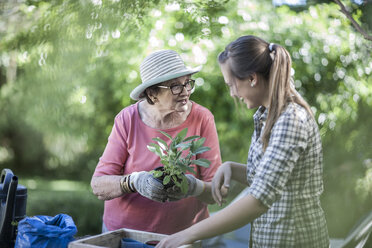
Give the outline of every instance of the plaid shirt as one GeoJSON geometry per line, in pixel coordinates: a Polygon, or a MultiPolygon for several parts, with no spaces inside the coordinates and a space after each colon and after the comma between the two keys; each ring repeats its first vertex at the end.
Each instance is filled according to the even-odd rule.
{"type": "Polygon", "coordinates": [[[291,102],[280,116],[272,128],[269,143],[264,153],[262,149],[261,135],[267,118],[267,110],[261,106],[254,115],[254,123],[255,127],[248,156],[247,167],[247,179],[250,186],[249,193],[269,208],[267,212],[254,221],[252,227],[252,247],[283,247],[287,248],[294,247],[306,248],[311,247],[318,248],[329,247],[329,240],[325,216],[320,204],[320,196],[323,190],[322,172],[322,150],[320,137],[317,124],[304,108],[297,104],[291,102]]]}

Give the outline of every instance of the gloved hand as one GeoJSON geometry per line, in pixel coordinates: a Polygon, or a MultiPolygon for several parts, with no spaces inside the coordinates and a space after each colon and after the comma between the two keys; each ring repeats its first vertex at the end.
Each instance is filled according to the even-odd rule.
{"type": "Polygon", "coordinates": [[[194,197],[198,196],[203,192],[205,187],[204,182],[196,178],[192,175],[190,174],[186,174],[186,176],[188,183],[188,190],[186,194],[182,192],[180,188],[176,186],[171,187],[167,189],[168,201],[178,201],[178,200],[192,196],[194,197]]]}
{"type": "Polygon", "coordinates": [[[163,184],[155,179],[151,173],[144,171],[140,171],[142,172],[135,172],[131,173],[130,178],[130,182],[138,193],[147,198],[158,202],[165,202],[167,198],[167,195],[165,190],[163,184]]]}

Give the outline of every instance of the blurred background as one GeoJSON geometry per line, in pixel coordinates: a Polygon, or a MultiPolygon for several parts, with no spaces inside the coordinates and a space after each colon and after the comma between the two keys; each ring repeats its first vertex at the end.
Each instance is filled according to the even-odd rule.
{"type": "MultiPolygon", "coordinates": [[[[93,195],[89,185],[92,174],[105,146],[116,114],[123,108],[134,103],[129,97],[130,91],[140,83],[139,64],[150,52],[161,49],[173,49],[179,52],[189,66],[203,65],[202,71],[194,76],[196,80],[196,90],[191,99],[209,108],[215,117],[223,161],[230,160],[245,163],[253,127],[252,116],[255,110],[246,110],[244,105],[237,109],[225,86],[217,61],[217,56],[228,43],[243,35],[256,35],[270,42],[282,44],[290,53],[293,60],[292,72],[297,90],[305,97],[312,107],[320,128],[324,149],[324,177],[325,189],[321,199],[325,211],[331,237],[344,237],[360,217],[372,210],[372,62],[371,58],[372,42],[357,30],[334,1],[209,0],[183,1],[149,0],[54,0],[50,1],[32,0],[0,0],[0,169],[9,168],[28,189],[27,216],[64,213],[73,217],[78,229],[78,236],[100,233],[103,203],[93,195]]],[[[348,1],[342,1],[351,16],[368,35],[372,33],[372,5],[370,0],[348,1]]],[[[230,201],[243,187],[237,184],[231,190],[230,201]]],[[[212,205],[209,210],[216,211],[219,207],[212,205]]]]}

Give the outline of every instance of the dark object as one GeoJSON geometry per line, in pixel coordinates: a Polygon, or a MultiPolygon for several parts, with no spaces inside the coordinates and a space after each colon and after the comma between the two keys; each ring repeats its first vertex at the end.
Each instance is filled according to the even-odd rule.
{"type": "MultiPolygon", "coordinates": [[[[166,184],[164,185],[163,181],[165,176],[167,175],[163,173],[163,175],[159,177],[154,177],[155,179],[163,184],[165,189],[167,189],[172,187],[176,184],[171,180],[166,184]]],[[[161,166],[154,169],[156,171],[163,171],[164,173],[164,168],[165,167],[161,166]]]]}
{"type": "Polygon", "coordinates": [[[145,244],[153,246],[155,246],[161,241],[155,240],[149,240],[151,241],[147,241],[145,244]]]}
{"type": "Polygon", "coordinates": [[[130,238],[123,238],[121,241],[121,248],[152,248],[160,241],[150,241],[146,242],[146,244],[135,240],[130,238]],[[147,244],[150,242],[158,242],[153,245],[151,244],[147,244]]]}
{"type": "Polygon", "coordinates": [[[5,248],[10,247],[14,247],[15,240],[17,235],[17,225],[19,221],[26,217],[27,188],[22,185],[18,185],[18,177],[14,175],[10,169],[3,169],[1,174],[0,189],[0,246],[5,248]]]}
{"type": "Polygon", "coordinates": [[[59,214],[54,217],[46,216],[40,216],[28,217],[19,222],[18,231],[15,247],[23,247],[32,248],[30,247],[45,248],[49,247],[58,248],[65,248],[69,245],[67,244],[75,239],[72,237],[76,234],[77,230],[76,226],[72,218],[65,214],[59,214]]]}

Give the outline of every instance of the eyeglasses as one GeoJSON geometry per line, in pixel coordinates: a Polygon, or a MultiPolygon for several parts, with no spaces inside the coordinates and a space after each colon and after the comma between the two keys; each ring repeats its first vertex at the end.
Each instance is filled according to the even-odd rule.
{"type": "Polygon", "coordinates": [[[171,90],[172,94],[176,95],[180,94],[183,90],[183,88],[186,88],[187,91],[191,91],[194,87],[195,83],[195,80],[191,79],[188,79],[184,84],[180,84],[169,86],[163,86],[161,85],[157,87],[162,88],[169,88],[171,90]]]}

